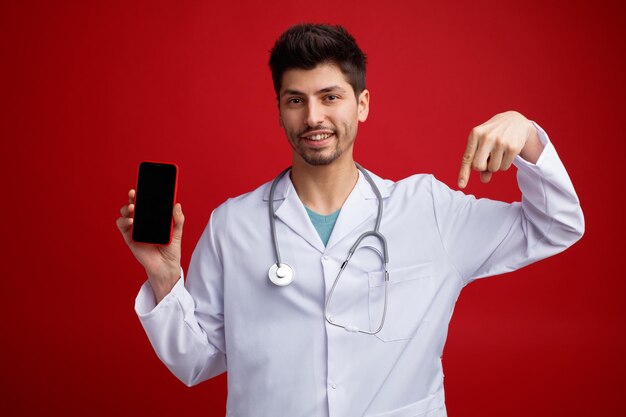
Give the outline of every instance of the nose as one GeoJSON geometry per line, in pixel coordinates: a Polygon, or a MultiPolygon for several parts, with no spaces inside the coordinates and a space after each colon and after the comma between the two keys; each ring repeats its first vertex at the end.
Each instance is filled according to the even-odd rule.
{"type": "Polygon", "coordinates": [[[324,121],[324,114],[323,109],[318,103],[311,99],[307,106],[307,111],[305,123],[310,127],[314,127],[322,125],[324,121]]]}

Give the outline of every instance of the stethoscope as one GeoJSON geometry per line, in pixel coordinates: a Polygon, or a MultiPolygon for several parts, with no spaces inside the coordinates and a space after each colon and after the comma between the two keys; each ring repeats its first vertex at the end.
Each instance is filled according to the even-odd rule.
{"type": "MultiPolygon", "coordinates": [[[[326,321],[330,324],[344,329],[349,332],[362,333],[372,335],[377,334],[382,328],[384,324],[386,315],[388,298],[387,294],[389,275],[387,270],[388,258],[387,242],[385,238],[379,231],[380,224],[382,219],[383,209],[383,204],[382,197],[379,190],[368,172],[361,166],[357,163],[354,163],[370,185],[377,199],[378,205],[378,209],[376,221],[374,229],[366,232],[360,235],[350,249],[346,258],[342,265],[332,286],[325,304],[324,313],[326,321]],[[360,330],[358,327],[336,323],[334,319],[327,314],[328,309],[335,289],[343,272],[346,268],[352,256],[359,246],[362,240],[368,236],[372,236],[378,239],[382,245],[382,254],[379,253],[383,259],[384,277],[384,304],[382,317],[379,327],[374,331],[370,331],[360,330]]],[[[291,168],[291,166],[280,173],[274,180],[271,185],[269,195],[269,213],[272,241],[276,258],[276,262],[272,264],[268,272],[269,279],[274,284],[278,286],[285,286],[290,284],[294,281],[295,272],[292,267],[285,263],[281,262],[275,224],[275,215],[273,202],[275,189],[280,180],[291,168]]]]}

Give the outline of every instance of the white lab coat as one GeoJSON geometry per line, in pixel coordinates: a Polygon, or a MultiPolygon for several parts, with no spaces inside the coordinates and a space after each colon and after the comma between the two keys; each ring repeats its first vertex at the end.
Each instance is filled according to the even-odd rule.
{"type": "MultiPolygon", "coordinates": [[[[268,216],[269,183],[247,194],[229,200],[215,210],[193,254],[185,285],[182,278],[157,306],[148,282],[142,287],[136,301],[136,311],[158,356],[181,381],[191,386],[228,370],[227,417],[327,416],[332,417],[446,417],[441,357],[453,308],[462,288],[474,279],[507,272],[562,251],[581,237],[585,226],[579,202],[567,174],[545,133],[538,127],[545,148],[536,166],[516,158],[518,182],[523,194],[523,202],[510,204],[472,197],[450,189],[429,175],[416,175],[395,183],[372,175],[385,201],[381,231],[388,239],[390,263],[389,306],[383,331],[374,336],[349,332],[326,323],[323,314],[325,300],[349,248],[360,234],[374,227],[378,200],[362,175],[343,206],[327,246],[323,245],[287,175],[278,184],[275,194],[276,225],[282,260],[295,268],[295,281],[290,285],[280,288],[270,283],[267,270],[275,262],[268,216]]],[[[337,322],[372,330],[378,326],[382,312],[384,290],[378,241],[367,237],[361,249],[357,250],[334,293],[329,312],[337,322]]]]}

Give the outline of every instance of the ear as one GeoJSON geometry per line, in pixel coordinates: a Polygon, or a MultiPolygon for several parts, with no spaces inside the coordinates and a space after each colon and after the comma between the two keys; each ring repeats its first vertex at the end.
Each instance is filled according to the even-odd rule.
{"type": "Polygon", "coordinates": [[[357,101],[358,107],[358,121],[362,122],[366,121],[369,111],[369,104],[370,96],[369,91],[365,88],[360,94],[357,101]]]}
{"type": "Polygon", "coordinates": [[[284,124],[283,123],[281,114],[280,109],[280,102],[277,96],[276,100],[278,112],[278,118],[279,126],[281,129],[284,128],[284,124]]]}

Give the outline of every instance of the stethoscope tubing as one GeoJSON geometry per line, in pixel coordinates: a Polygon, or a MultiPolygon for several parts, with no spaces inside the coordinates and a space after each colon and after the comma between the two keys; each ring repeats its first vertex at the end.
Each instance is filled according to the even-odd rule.
{"type": "MultiPolygon", "coordinates": [[[[370,185],[376,197],[378,204],[378,208],[375,226],[373,230],[368,231],[360,235],[351,247],[345,260],[342,264],[325,303],[324,312],[324,316],[327,322],[334,326],[342,328],[349,332],[360,333],[371,335],[377,334],[383,327],[385,322],[388,302],[388,287],[389,277],[387,266],[389,261],[387,245],[386,239],[379,230],[382,219],[383,211],[383,202],[381,193],[373,180],[367,171],[359,164],[355,162],[356,167],[363,175],[366,180],[370,185]],[[369,331],[361,330],[355,326],[344,325],[336,323],[332,318],[328,316],[328,310],[336,287],[343,272],[346,268],[351,258],[364,238],[372,236],[378,239],[382,245],[382,253],[384,273],[384,303],[383,312],[380,324],[375,331],[369,331]]],[[[282,263],[280,255],[275,223],[274,198],[275,189],[278,183],[286,173],[290,171],[292,167],[289,167],[284,170],[275,178],[270,187],[268,204],[270,223],[272,241],[275,255],[276,263],[271,266],[268,275],[271,282],[279,286],[285,286],[291,283],[295,275],[295,271],[289,265],[282,263]]]]}

